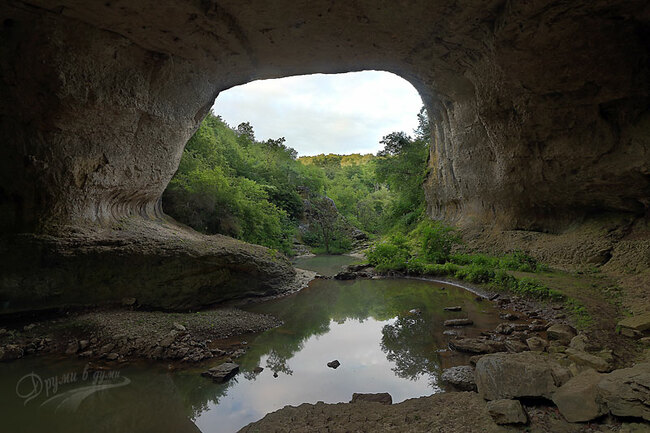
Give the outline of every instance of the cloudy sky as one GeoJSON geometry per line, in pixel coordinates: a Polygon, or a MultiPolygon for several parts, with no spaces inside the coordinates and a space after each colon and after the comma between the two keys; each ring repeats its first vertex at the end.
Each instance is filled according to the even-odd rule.
{"type": "Polygon", "coordinates": [[[329,75],[319,74],[253,82],[224,91],[218,97],[213,108],[230,126],[235,127],[242,122],[249,121],[253,127],[258,141],[285,136],[287,145],[297,150],[299,155],[313,155],[323,153],[375,153],[382,147],[378,141],[385,135],[394,131],[404,131],[411,135],[417,124],[417,114],[422,104],[420,97],[410,83],[395,75],[386,72],[365,71],[352,73],[329,75]]]}

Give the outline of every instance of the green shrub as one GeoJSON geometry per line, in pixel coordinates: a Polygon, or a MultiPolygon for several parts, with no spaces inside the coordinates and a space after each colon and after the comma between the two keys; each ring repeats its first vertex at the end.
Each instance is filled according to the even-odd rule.
{"type": "Polygon", "coordinates": [[[443,263],[449,258],[452,247],[461,241],[454,228],[437,221],[422,221],[411,234],[417,244],[419,252],[423,258],[432,263],[443,263]]]}
{"type": "Polygon", "coordinates": [[[394,236],[385,241],[377,243],[372,246],[366,251],[366,255],[368,262],[374,266],[378,271],[383,272],[391,270],[402,271],[407,270],[407,266],[411,255],[409,249],[403,236],[394,236]]]}
{"type": "Polygon", "coordinates": [[[538,272],[547,270],[547,266],[540,263],[534,258],[521,251],[514,251],[513,253],[503,256],[499,261],[499,267],[510,270],[525,272],[538,272]]]}

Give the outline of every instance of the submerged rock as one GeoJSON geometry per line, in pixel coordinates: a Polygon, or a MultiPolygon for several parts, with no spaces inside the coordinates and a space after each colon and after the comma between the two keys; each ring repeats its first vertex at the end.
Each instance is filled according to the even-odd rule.
{"type": "Polygon", "coordinates": [[[327,363],[327,366],[331,368],[336,369],[340,366],[340,362],[338,360],[334,360],[327,363]]]}
{"type": "Polygon", "coordinates": [[[388,405],[392,405],[392,396],[388,393],[353,393],[352,399],[351,399],[350,403],[354,403],[363,401],[366,402],[375,402],[388,405]]]}
{"type": "Polygon", "coordinates": [[[239,370],[239,365],[232,363],[228,362],[211,368],[200,375],[211,378],[214,382],[221,383],[225,382],[234,376],[239,370]]]}
{"type": "Polygon", "coordinates": [[[496,400],[487,402],[487,411],[497,424],[525,424],[528,422],[528,418],[520,402],[516,400],[505,399],[496,400]]]}
{"type": "Polygon", "coordinates": [[[507,350],[505,343],[481,338],[459,338],[450,341],[449,344],[450,348],[461,352],[482,354],[485,353],[493,353],[507,350]]]}
{"type": "Polygon", "coordinates": [[[453,319],[445,320],[444,322],[444,326],[464,326],[473,325],[473,321],[468,318],[460,318],[458,319],[453,319]]]}
{"type": "Polygon", "coordinates": [[[474,377],[474,369],[470,366],[456,366],[444,370],[441,377],[442,381],[464,391],[476,391],[476,385],[474,377]]]}

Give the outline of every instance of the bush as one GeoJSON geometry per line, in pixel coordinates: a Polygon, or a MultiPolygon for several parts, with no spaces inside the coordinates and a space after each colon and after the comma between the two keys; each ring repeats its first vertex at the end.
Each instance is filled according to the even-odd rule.
{"type": "Polygon", "coordinates": [[[447,226],[440,222],[434,221],[422,221],[411,234],[414,238],[419,251],[423,258],[432,263],[442,263],[448,260],[450,255],[451,250],[454,245],[460,242],[460,238],[456,233],[453,227],[447,226]]]}
{"type": "Polygon", "coordinates": [[[411,255],[404,236],[399,235],[395,235],[385,241],[375,244],[366,251],[366,256],[368,260],[378,271],[382,272],[392,270],[402,271],[407,270],[409,261],[411,255]]]}
{"type": "Polygon", "coordinates": [[[538,272],[547,270],[547,266],[540,263],[534,258],[521,251],[516,251],[507,255],[506,255],[499,260],[499,267],[510,270],[525,272],[538,272]]]}

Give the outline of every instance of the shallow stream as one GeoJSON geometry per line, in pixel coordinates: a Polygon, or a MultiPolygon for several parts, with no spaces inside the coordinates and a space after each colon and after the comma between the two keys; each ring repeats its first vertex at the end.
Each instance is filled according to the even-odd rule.
{"type": "MultiPolygon", "coordinates": [[[[500,322],[491,302],[478,301],[475,294],[452,285],[412,279],[389,279],[344,281],[317,279],[307,288],[293,295],[247,306],[247,310],[274,315],[285,322],[282,326],[247,338],[247,353],[235,361],[241,366],[241,372],[226,384],[215,384],[198,374],[208,366],[182,371],[172,371],[160,365],[134,364],[100,372],[86,370],[86,362],[31,358],[0,365],[0,414],[4,431],[11,432],[167,432],[232,432],[284,406],[321,401],[332,403],[350,401],[353,392],[389,392],[395,402],[442,391],[439,379],[442,369],[467,362],[469,356],[448,350],[443,320],[469,316],[476,325],[459,331],[464,335],[475,336],[485,329],[492,329],[500,322]],[[326,366],[327,362],[337,359],[341,365],[336,370],[326,366]],[[462,312],[443,311],[445,306],[462,306],[462,312]]],[[[355,259],[345,256],[320,256],[299,261],[299,267],[330,275],[355,259]]]]}

